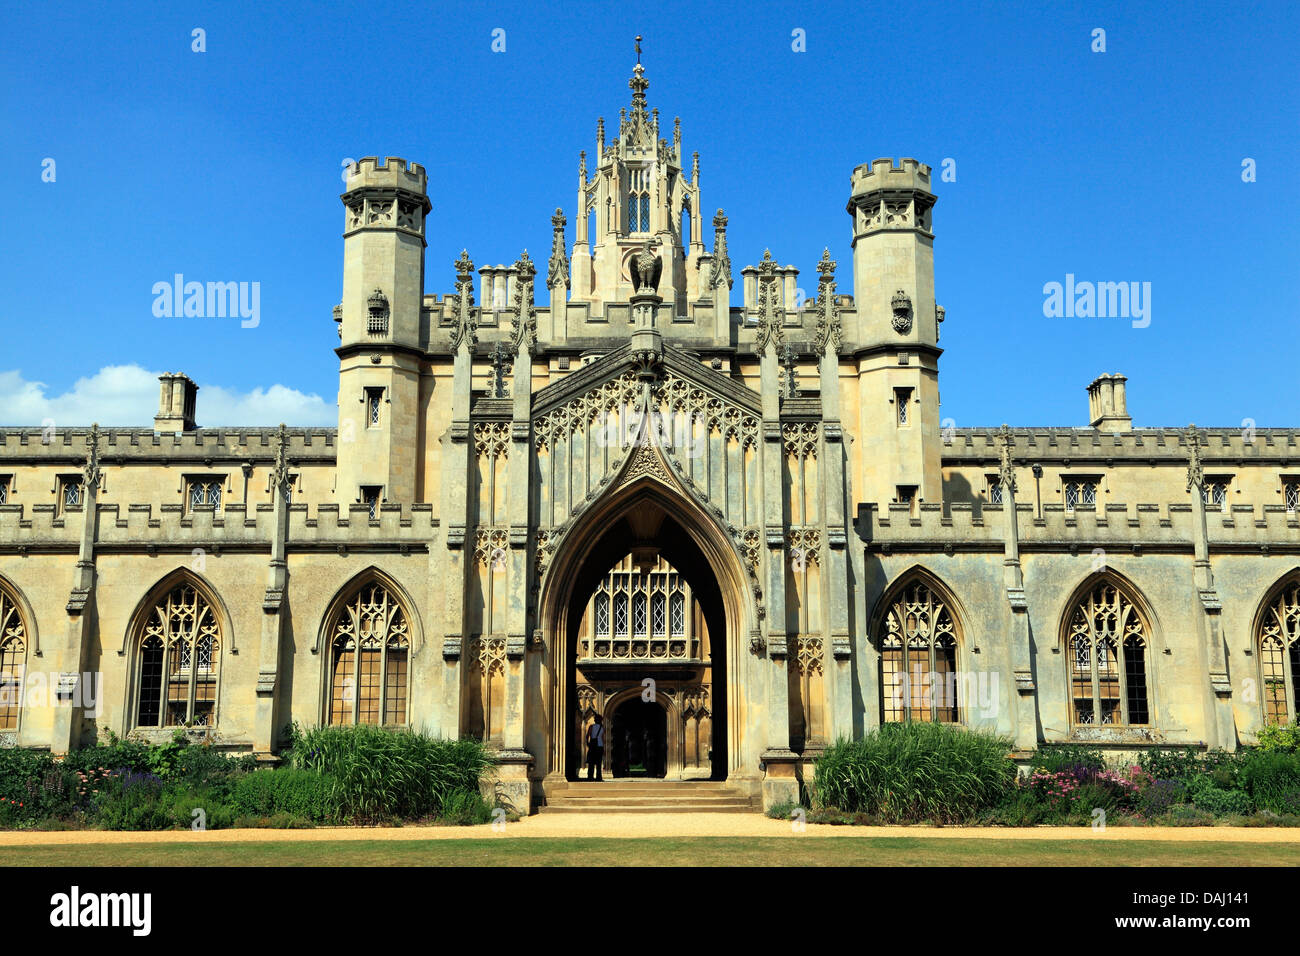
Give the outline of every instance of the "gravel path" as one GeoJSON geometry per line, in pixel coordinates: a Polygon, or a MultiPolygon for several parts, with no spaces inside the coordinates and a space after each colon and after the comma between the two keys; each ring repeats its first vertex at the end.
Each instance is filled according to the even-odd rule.
{"type": "Polygon", "coordinates": [[[1056,840],[1101,840],[1220,841],[1247,843],[1300,843],[1300,828],[1162,827],[1112,827],[1097,833],[1088,827],[978,828],[808,826],[797,832],[791,822],[770,819],[758,814],[685,813],[637,814],[589,812],[580,814],[536,815],[496,830],[490,825],[473,827],[321,828],[301,830],[238,829],[201,832],[185,831],[121,832],[104,831],[0,831],[0,847],[33,845],[268,842],[514,838],[769,837],[858,837],[1056,840]]]}

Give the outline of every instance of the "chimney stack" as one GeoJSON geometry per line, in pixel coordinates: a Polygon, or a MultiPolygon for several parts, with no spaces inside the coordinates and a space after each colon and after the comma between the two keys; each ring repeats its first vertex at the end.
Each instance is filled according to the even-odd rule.
{"type": "Polygon", "coordinates": [[[196,394],[199,387],[187,376],[182,373],[165,373],[159,376],[160,386],[159,409],[154,421],[154,427],[156,432],[176,432],[191,431],[196,428],[195,419],[196,394]]]}
{"type": "Polygon", "coordinates": [[[1132,418],[1127,414],[1126,399],[1126,377],[1117,373],[1099,375],[1088,387],[1090,426],[1107,432],[1124,432],[1132,430],[1132,418]]]}

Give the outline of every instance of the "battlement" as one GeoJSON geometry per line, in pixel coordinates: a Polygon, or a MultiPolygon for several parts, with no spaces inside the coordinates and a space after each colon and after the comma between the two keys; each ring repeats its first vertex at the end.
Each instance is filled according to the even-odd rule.
{"type": "MultiPolygon", "coordinates": [[[[195,460],[271,461],[275,459],[278,428],[201,428],[183,433],[157,432],[147,428],[101,428],[99,448],[101,462],[110,465],[138,463],[163,464],[195,460]]],[[[0,462],[40,465],[80,463],[86,460],[89,427],[51,429],[29,428],[0,428],[0,462]]],[[[337,428],[287,428],[287,457],[292,462],[331,462],[335,460],[337,428]]]]}
{"type": "Polygon", "coordinates": [[[931,167],[912,158],[902,158],[898,167],[891,158],[879,158],[868,164],[862,164],[855,168],[851,177],[852,195],[856,196],[882,190],[916,190],[929,191],[931,182],[931,167]]]}
{"type": "Polygon", "coordinates": [[[347,191],[370,187],[381,188],[395,188],[425,194],[427,189],[427,172],[421,165],[414,163],[408,164],[405,159],[398,157],[387,157],[382,164],[376,156],[362,157],[356,164],[346,181],[347,191]]]}
{"type": "MultiPolygon", "coordinates": [[[[95,550],[102,553],[229,551],[269,552],[275,532],[274,505],[260,504],[251,509],[241,504],[230,504],[221,509],[197,508],[187,511],[179,505],[105,504],[98,505],[99,524],[95,550]]],[[[354,504],[342,509],[334,504],[289,506],[288,537],[290,550],[334,550],[352,547],[429,547],[436,536],[439,522],[434,518],[431,503],[381,505],[378,518],[370,521],[366,504],[354,504]]],[[[84,521],[81,508],[58,514],[53,505],[0,505],[0,553],[43,551],[76,553],[84,521]]]]}
{"type": "MultiPolygon", "coordinates": [[[[1103,509],[1080,506],[1068,511],[1060,504],[1043,505],[1041,516],[1035,516],[1033,504],[1017,503],[1019,542],[1022,551],[1090,551],[1097,547],[1118,552],[1192,552],[1195,515],[1193,507],[1184,501],[1175,503],[1107,504],[1103,509]]],[[[985,505],[981,508],[955,501],[947,514],[941,504],[922,504],[914,515],[907,504],[889,504],[885,510],[870,504],[860,504],[857,517],[858,534],[875,550],[1001,551],[1005,535],[1005,513],[1002,505],[985,505]]],[[[1229,512],[1207,515],[1207,532],[1211,550],[1262,553],[1270,551],[1300,553],[1300,518],[1280,505],[1235,505],[1229,512]]]]}
{"type": "MultiPolygon", "coordinates": [[[[1117,459],[1144,462],[1176,459],[1185,462],[1187,454],[1182,428],[1144,428],[1121,432],[1104,431],[1094,428],[1038,427],[1011,429],[1014,440],[1013,455],[1017,465],[1027,466],[1041,462],[1082,459],[1101,460],[1117,459]]],[[[1237,428],[1199,428],[1202,459],[1208,463],[1217,461],[1244,463],[1258,461],[1281,466],[1300,465],[1300,430],[1276,428],[1247,429],[1237,428]]],[[[996,428],[955,428],[945,431],[941,452],[945,465],[998,460],[1000,452],[996,428]]]]}

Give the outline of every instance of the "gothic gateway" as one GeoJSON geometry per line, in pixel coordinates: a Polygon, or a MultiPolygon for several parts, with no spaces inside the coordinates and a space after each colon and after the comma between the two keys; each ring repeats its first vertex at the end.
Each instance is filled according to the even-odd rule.
{"type": "Polygon", "coordinates": [[[476,267],[467,253],[437,269],[454,291],[425,295],[426,171],[401,159],[361,159],[346,182],[342,303],[334,309],[340,366],[337,429],[196,428],[196,386],[183,374],[165,374],[153,428],[5,428],[0,435],[0,731],[8,745],[66,751],[106,730],[157,737],[183,726],[232,749],[273,755],[288,723],[377,723],[482,738],[501,753],[501,788],[520,807],[561,797],[579,771],[584,728],[599,713],[609,728],[605,775],[713,779],[769,805],[791,799],[825,743],[897,720],[949,721],[1004,733],[1022,757],[1043,742],[1088,741],[1115,752],[1162,742],[1233,748],[1300,704],[1300,450],[1293,430],[1133,429],[1122,375],[1103,374],[1090,385],[1087,427],[955,428],[942,417],[937,386],[943,311],[934,298],[932,170],[914,160],[877,160],[853,170],[846,212],[854,241],[850,282],[824,254],[803,300],[798,270],[765,252],[755,266],[733,267],[722,210],[706,225],[697,155],[684,153],[679,122],[664,131],[638,63],[629,106],[580,158],[574,222],[557,209],[547,261],[476,267]]]}

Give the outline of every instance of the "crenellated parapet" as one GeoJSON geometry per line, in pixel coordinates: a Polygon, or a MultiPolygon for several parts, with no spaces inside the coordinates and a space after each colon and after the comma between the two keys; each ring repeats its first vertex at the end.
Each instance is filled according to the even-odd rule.
{"type": "MultiPolygon", "coordinates": [[[[1193,507],[1185,501],[1169,503],[1111,503],[1101,507],[1077,506],[1069,511],[1061,504],[1048,504],[1037,511],[1032,504],[1017,504],[1020,551],[1086,553],[1098,548],[1117,553],[1192,553],[1196,521],[1193,507]]],[[[883,508],[868,504],[859,505],[856,526],[861,541],[873,552],[995,552],[1004,549],[1003,505],[974,506],[956,502],[947,510],[936,504],[924,504],[914,510],[905,504],[891,504],[883,508]]],[[[1211,553],[1300,554],[1300,517],[1280,505],[1236,505],[1226,512],[1209,516],[1207,532],[1211,553]]]]}
{"type": "MultiPolygon", "coordinates": [[[[219,509],[147,504],[99,504],[96,553],[129,553],[241,551],[270,552],[276,529],[274,506],[264,503],[251,509],[237,503],[219,509]]],[[[433,504],[383,504],[372,520],[365,504],[343,507],[333,503],[314,505],[291,505],[287,512],[288,551],[349,549],[427,550],[439,536],[439,521],[433,516],[433,504]]],[[[58,513],[52,505],[0,505],[0,553],[76,553],[83,528],[82,511],[58,513]]]]}
{"type": "MultiPolygon", "coordinates": [[[[1185,461],[1184,429],[1175,428],[1145,428],[1122,432],[1109,432],[1091,428],[1045,428],[1014,428],[1018,462],[1025,465],[1040,462],[1089,459],[1114,459],[1145,461],[1174,460],[1185,461]]],[[[1201,428],[1203,457],[1241,463],[1266,460],[1300,465],[1300,429],[1238,428],[1201,428]]],[[[995,428],[948,428],[943,433],[942,455],[945,465],[998,459],[995,428]]]]}
{"type": "MultiPolygon", "coordinates": [[[[99,450],[101,462],[106,465],[165,465],[169,464],[274,461],[278,428],[215,428],[173,433],[161,433],[145,428],[101,428],[99,450]]],[[[33,428],[0,428],[0,463],[32,465],[65,465],[84,462],[90,429],[84,427],[51,429],[33,428]]],[[[335,459],[337,430],[332,427],[286,429],[288,458],[295,462],[331,463],[335,459]]]]}

